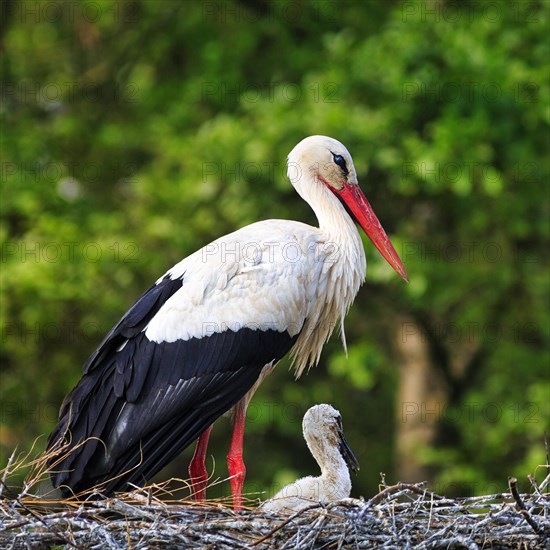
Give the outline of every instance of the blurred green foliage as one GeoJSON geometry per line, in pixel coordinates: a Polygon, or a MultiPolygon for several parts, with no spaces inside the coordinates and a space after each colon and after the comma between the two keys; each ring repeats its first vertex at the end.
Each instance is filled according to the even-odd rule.
{"type": "MultiPolygon", "coordinates": [[[[348,359],[336,337],[326,346],[320,365],[296,383],[285,360],[257,394],[250,409],[245,448],[249,491],[266,490],[317,469],[301,437],[301,418],[307,407],[325,400],[341,410],[348,440],[363,465],[352,494],[366,496],[376,491],[380,471],[397,480],[396,434],[408,427],[396,394],[401,374],[399,342],[420,330],[433,366],[444,382],[444,399],[439,404],[432,444],[418,446],[410,460],[430,467],[432,486],[446,493],[504,490],[508,474],[523,479],[545,461],[543,434],[549,418],[548,293],[548,4],[544,2],[444,2],[280,0],[128,1],[103,0],[83,3],[3,1],[2,118],[2,347],[0,442],[3,463],[16,445],[22,451],[53,427],[60,402],[80,377],[80,367],[104,335],[146,287],[175,262],[224,233],[263,218],[292,218],[315,224],[314,216],[286,180],[284,160],[292,147],[306,135],[321,133],[340,139],[353,154],[361,185],[403,259],[412,281],[404,286],[367,241],[368,279],[347,319],[348,359]]],[[[223,418],[214,429],[211,450],[216,459],[216,477],[224,477],[229,425],[223,418]]],[[[185,460],[179,460],[163,474],[186,477],[185,460]]],[[[228,483],[212,490],[228,494],[228,483]]]]}

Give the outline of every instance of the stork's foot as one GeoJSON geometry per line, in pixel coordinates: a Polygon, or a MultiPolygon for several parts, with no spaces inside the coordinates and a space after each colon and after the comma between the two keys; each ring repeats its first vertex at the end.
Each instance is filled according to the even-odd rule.
{"type": "Polygon", "coordinates": [[[206,501],[206,490],[208,479],[208,473],[205,467],[201,468],[200,465],[191,463],[189,467],[189,473],[193,489],[193,496],[196,501],[206,501]]]}
{"type": "Polygon", "coordinates": [[[206,490],[208,479],[208,473],[205,466],[206,452],[209,438],[212,427],[210,427],[202,433],[198,440],[194,455],[189,466],[189,476],[190,476],[193,489],[193,496],[196,501],[206,501],[206,490]]]}
{"type": "Polygon", "coordinates": [[[244,481],[246,474],[246,468],[241,454],[229,454],[227,458],[228,467],[233,498],[234,510],[242,510],[243,504],[243,496],[242,498],[244,481]]]}

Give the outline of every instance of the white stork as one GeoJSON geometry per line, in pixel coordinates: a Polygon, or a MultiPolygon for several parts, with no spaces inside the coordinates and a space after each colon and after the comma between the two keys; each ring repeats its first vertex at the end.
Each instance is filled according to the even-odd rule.
{"type": "Polygon", "coordinates": [[[204,499],[207,476],[205,457],[212,422],[232,408],[234,412],[233,436],[227,459],[235,510],[241,508],[245,469],[242,453],[245,417],[248,404],[257,387],[290,350],[297,378],[308,367],[318,362],[323,345],[339,321],[344,345],[343,319],[365,277],[366,261],[361,238],[343,202],[390,265],[407,281],[403,264],[359,187],[353,161],[347,149],[337,140],[323,136],[310,136],[299,143],[288,156],[288,176],[300,196],[309,203],[318,218],[319,228],[294,221],[271,220],[255,223],[220,238],[173,266],[146,291],[106,336],[84,365],[82,378],[63,401],[58,423],[48,440],[48,451],[63,448],[70,453],[50,460],[52,483],[67,496],[98,486],[104,495],[143,484],[198,438],[196,450],[189,468],[197,499],[204,499]]]}
{"type": "Polygon", "coordinates": [[[320,502],[324,504],[349,497],[351,490],[350,470],[355,474],[359,469],[359,463],[350,448],[344,436],[342,422],[340,413],[330,405],[326,404],[312,406],[305,414],[302,422],[304,438],[311,453],[317,462],[321,470],[321,476],[316,477],[308,476],[284,487],[273,497],[262,504],[260,508],[264,511],[283,512],[294,512],[304,509],[316,502],[320,502]]]}

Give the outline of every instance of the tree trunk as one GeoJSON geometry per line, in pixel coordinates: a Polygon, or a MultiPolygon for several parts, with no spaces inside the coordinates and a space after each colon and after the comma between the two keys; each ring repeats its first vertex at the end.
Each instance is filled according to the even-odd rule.
{"type": "Polygon", "coordinates": [[[397,431],[396,445],[397,451],[396,463],[397,477],[400,481],[409,482],[431,481],[432,473],[430,467],[421,461],[425,450],[434,444],[442,411],[446,404],[448,393],[447,386],[440,370],[435,367],[431,359],[428,339],[421,326],[411,318],[402,318],[396,337],[396,346],[400,356],[400,373],[396,399],[397,431]]]}

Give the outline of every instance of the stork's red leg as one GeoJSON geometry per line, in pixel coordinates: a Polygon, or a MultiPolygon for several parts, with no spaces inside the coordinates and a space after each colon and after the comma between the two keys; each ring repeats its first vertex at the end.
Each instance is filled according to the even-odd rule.
{"type": "Polygon", "coordinates": [[[209,438],[213,426],[209,426],[200,436],[197,442],[194,454],[189,466],[189,473],[193,487],[194,497],[196,501],[202,501],[206,500],[206,489],[208,478],[208,473],[205,464],[206,454],[209,438]]]}
{"type": "Polygon", "coordinates": [[[229,453],[227,457],[227,461],[233,498],[234,509],[238,510],[242,509],[242,494],[246,470],[242,456],[242,452],[246,411],[246,405],[241,401],[236,405],[232,439],[229,453]]]}

